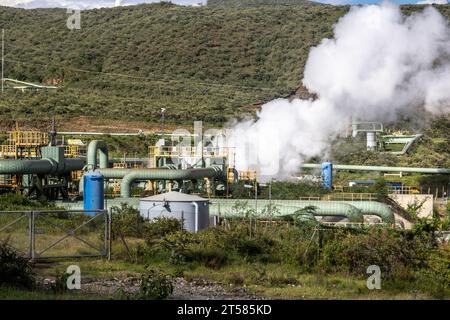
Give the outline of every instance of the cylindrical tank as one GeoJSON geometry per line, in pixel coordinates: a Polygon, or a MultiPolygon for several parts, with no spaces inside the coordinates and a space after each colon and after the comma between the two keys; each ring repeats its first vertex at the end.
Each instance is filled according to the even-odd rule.
{"type": "Polygon", "coordinates": [[[322,184],[324,188],[328,189],[332,189],[333,183],[332,167],[332,163],[330,162],[326,162],[322,163],[322,184]]]}
{"type": "Polygon", "coordinates": [[[372,151],[376,150],[376,137],[375,132],[368,132],[366,133],[367,143],[367,149],[368,151],[372,151]]]}
{"type": "Polygon", "coordinates": [[[150,220],[160,217],[175,218],[183,221],[183,228],[188,231],[192,232],[196,232],[209,227],[209,201],[198,196],[180,193],[181,192],[168,192],[162,194],[140,199],[139,207],[141,216],[150,220]]]}
{"type": "Polygon", "coordinates": [[[104,179],[102,175],[96,172],[89,172],[83,175],[83,190],[84,206],[84,210],[95,210],[104,209],[104,179]]]}

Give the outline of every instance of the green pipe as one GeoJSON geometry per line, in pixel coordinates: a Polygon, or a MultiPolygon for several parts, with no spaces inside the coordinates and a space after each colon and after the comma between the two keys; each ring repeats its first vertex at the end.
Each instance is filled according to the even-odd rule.
{"type": "Polygon", "coordinates": [[[287,200],[256,200],[246,200],[224,199],[211,199],[210,213],[213,215],[218,215],[226,217],[235,217],[242,216],[243,212],[239,212],[239,203],[242,203],[244,212],[249,210],[253,212],[255,217],[263,218],[264,217],[269,218],[269,209],[272,205],[272,210],[271,215],[274,217],[280,217],[294,215],[297,211],[309,207],[313,207],[314,211],[313,215],[318,216],[326,216],[345,217],[351,222],[363,223],[363,215],[361,211],[352,205],[350,204],[338,201],[309,201],[287,200]]]}
{"type": "Polygon", "coordinates": [[[130,173],[135,172],[146,170],[146,171],[159,170],[166,170],[170,169],[174,170],[178,169],[173,165],[167,165],[159,168],[147,168],[149,169],[141,168],[102,168],[95,170],[99,173],[102,174],[105,179],[122,179],[127,175],[130,173]]]}
{"type": "Polygon", "coordinates": [[[145,170],[143,169],[135,169],[117,168],[102,168],[95,170],[97,172],[101,174],[102,174],[105,179],[121,179],[125,176],[133,171],[141,170],[145,170]]]}
{"type": "Polygon", "coordinates": [[[223,174],[221,167],[217,166],[213,166],[206,168],[201,168],[178,170],[156,169],[143,169],[133,170],[128,174],[123,177],[121,184],[121,197],[127,198],[131,196],[131,187],[133,183],[137,181],[148,180],[194,180],[203,178],[208,177],[221,177],[223,174]]]}
{"type": "Polygon", "coordinates": [[[381,218],[383,222],[391,224],[395,224],[395,217],[390,207],[386,204],[378,202],[372,201],[342,201],[349,204],[355,207],[359,210],[365,215],[375,215],[381,218]]]}
{"type": "Polygon", "coordinates": [[[0,174],[21,174],[19,175],[28,174],[60,174],[67,173],[72,171],[81,170],[84,166],[84,161],[81,159],[65,159],[64,162],[59,163],[51,159],[44,158],[39,160],[0,160],[0,174]]]}
{"type": "MultiPolygon", "coordinates": [[[[380,216],[385,223],[392,224],[394,221],[394,217],[389,206],[378,202],[362,201],[347,202],[339,201],[309,201],[287,200],[258,200],[257,208],[255,216],[261,218],[270,218],[267,213],[269,204],[275,206],[273,213],[274,218],[292,215],[297,211],[308,206],[316,206],[316,215],[329,216],[336,216],[347,217],[350,222],[363,222],[363,215],[375,215],[380,216]]],[[[243,217],[246,211],[251,210],[255,210],[255,200],[251,199],[217,199],[210,199],[211,204],[209,210],[211,215],[226,217],[243,217]],[[240,202],[242,204],[247,203],[247,208],[239,212],[236,208],[240,202]]],[[[108,207],[117,206],[124,202],[138,209],[139,198],[116,198],[114,199],[108,199],[108,207]]],[[[82,208],[82,202],[71,204],[57,204],[72,209],[82,208]]]]}
{"type": "MultiPolygon", "coordinates": [[[[401,172],[431,174],[450,174],[450,169],[446,168],[431,168],[409,167],[400,167],[378,166],[369,166],[351,165],[347,165],[333,164],[333,169],[340,170],[368,171],[389,172],[401,172]]],[[[301,166],[302,168],[321,169],[322,164],[302,164],[301,166]]]]}
{"type": "Polygon", "coordinates": [[[99,166],[101,168],[108,168],[109,164],[108,151],[108,147],[106,142],[102,140],[94,140],[89,143],[87,154],[87,165],[88,169],[96,169],[97,167],[97,152],[99,152],[99,159],[100,157],[99,166]]]}

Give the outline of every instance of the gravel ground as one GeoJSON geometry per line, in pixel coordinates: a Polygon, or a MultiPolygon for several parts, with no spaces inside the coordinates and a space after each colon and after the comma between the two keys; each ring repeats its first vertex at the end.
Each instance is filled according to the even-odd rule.
{"type": "MultiPolygon", "coordinates": [[[[174,278],[174,289],[173,294],[168,298],[175,300],[254,300],[262,298],[248,292],[247,288],[234,286],[229,287],[203,279],[197,278],[188,281],[183,278],[174,278]]],[[[139,279],[136,277],[126,277],[122,278],[83,278],[81,286],[81,293],[83,294],[122,298],[126,299],[127,296],[130,296],[139,291],[139,279]]],[[[49,287],[54,283],[54,279],[48,278],[42,280],[45,286],[49,287]]]]}

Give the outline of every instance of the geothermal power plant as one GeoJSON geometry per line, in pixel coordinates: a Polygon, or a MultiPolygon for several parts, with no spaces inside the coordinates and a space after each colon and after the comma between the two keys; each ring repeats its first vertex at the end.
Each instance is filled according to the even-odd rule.
{"type": "MultiPolygon", "coordinates": [[[[233,187],[239,182],[254,192],[256,198],[244,200],[253,211],[255,219],[268,220],[268,209],[274,206],[278,209],[270,214],[270,219],[283,219],[300,213],[304,219],[345,226],[380,224],[390,228],[405,228],[411,225],[401,215],[401,205],[393,199],[391,204],[380,202],[374,197],[342,192],[334,185],[333,176],[337,171],[366,172],[377,172],[381,174],[437,174],[450,176],[450,168],[391,167],[348,164],[335,164],[331,162],[301,164],[297,175],[302,176],[304,169],[315,175],[319,184],[331,192],[322,198],[305,198],[295,200],[257,199],[262,188],[270,188],[270,181],[261,183],[257,170],[238,170],[235,165],[236,149],[228,146],[210,145],[202,147],[195,145],[179,145],[171,141],[170,135],[163,135],[155,145],[149,147],[148,157],[130,160],[122,159],[112,159],[109,154],[108,144],[101,139],[82,142],[83,136],[77,133],[82,139],[69,139],[57,133],[54,125],[49,132],[15,130],[8,133],[8,145],[1,145],[0,162],[0,187],[3,192],[21,193],[29,197],[53,201],[57,206],[72,210],[85,210],[88,215],[124,203],[139,209],[141,216],[150,220],[159,217],[170,217],[182,220],[185,229],[194,232],[216,225],[225,219],[244,218],[235,207],[244,199],[233,198],[233,187]],[[133,191],[137,188],[148,196],[141,198],[133,191]]],[[[390,191],[403,202],[420,197],[433,199],[432,195],[421,195],[419,191],[396,184],[390,186],[390,191]]],[[[367,149],[373,150],[377,144],[374,137],[380,126],[372,126],[368,129],[353,123],[353,135],[367,133],[367,149]]],[[[402,150],[409,147],[419,136],[378,136],[381,141],[400,144],[402,150]]],[[[352,184],[372,183],[355,180],[352,184]]],[[[432,212],[425,212],[424,216],[430,216],[432,212]]]]}

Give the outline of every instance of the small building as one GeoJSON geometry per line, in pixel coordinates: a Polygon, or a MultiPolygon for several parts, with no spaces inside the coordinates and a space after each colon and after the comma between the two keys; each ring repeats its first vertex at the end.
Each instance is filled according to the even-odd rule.
{"type": "Polygon", "coordinates": [[[195,232],[202,230],[209,227],[209,200],[196,195],[192,195],[179,192],[168,192],[140,199],[139,206],[140,214],[145,218],[151,220],[161,217],[173,218],[178,219],[183,221],[183,228],[188,231],[195,232]]]}

